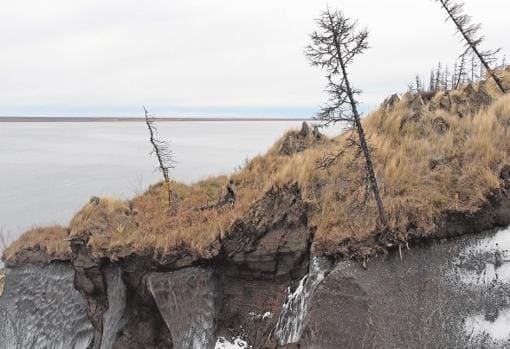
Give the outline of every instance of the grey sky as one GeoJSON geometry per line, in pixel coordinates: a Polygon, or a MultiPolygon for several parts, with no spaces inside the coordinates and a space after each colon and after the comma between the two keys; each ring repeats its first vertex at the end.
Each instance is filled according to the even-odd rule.
{"type": "MultiPolygon", "coordinates": [[[[303,49],[314,26],[313,20],[326,5],[337,7],[369,28],[371,49],[353,67],[352,76],[357,86],[365,91],[362,100],[370,105],[377,105],[385,95],[404,90],[417,72],[427,77],[430,68],[440,60],[453,64],[454,59],[461,51],[461,45],[453,34],[453,24],[444,22],[444,16],[437,4],[430,0],[261,0],[254,1],[236,0],[150,0],[75,0],[0,0],[0,115],[136,115],[144,103],[159,115],[194,115],[211,114],[288,115],[307,116],[323,101],[323,77],[321,72],[309,66],[303,55],[303,49]]],[[[467,0],[467,9],[476,21],[483,22],[487,48],[506,47],[505,52],[510,52],[507,30],[510,0],[467,0]]]]}

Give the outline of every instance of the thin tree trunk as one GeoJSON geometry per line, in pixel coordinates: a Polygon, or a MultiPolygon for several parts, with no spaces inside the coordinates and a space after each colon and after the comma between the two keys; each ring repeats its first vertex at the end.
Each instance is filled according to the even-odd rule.
{"type": "Polygon", "coordinates": [[[153,147],[163,176],[166,188],[168,197],[168,204],[170,208],[172,205],[172,196],[170,184],[170,180],[160,150],[156,141],[154,137],[154,131],[151,125],[149,118],[149,114],[146,108],[144,106],[145,118],[146,124],[149,130],[150,138],[150,142],[153,147]]]}
{"type": "Polygon", "coordinates": [[[353,113],[355,124],[360,141],[360,146],[364,155],[365,163],[372,191],[375,198],[378,210],[380,223],[384,227],[388,227],[388,220],[380,193],[371,158],[364,131],[361,122],[359,113],[357,108],[357,104],[354,98],[352,89],[350,85],[346,68],[344,63],[336,34],[334,34],[334,38],[339,62],[345,81],[346,90],[353,113]]]}
{"type": "Polygon", "coordinates": [[[478,50],[476,46],[471,39],[467,36],[462,27],[457,21],[455,17],[450,10],[443,0],[439,0],[442,6],[448,14],[448,15],[453,22],[461,34],[475,54],[478,57],[482,64],[489,73],[493,79],[496,83],[498,87],[502,92],[502,93],[506,93],[506,91],[501,80],[494,72],[490,67],[481,54],[478,50]]]}

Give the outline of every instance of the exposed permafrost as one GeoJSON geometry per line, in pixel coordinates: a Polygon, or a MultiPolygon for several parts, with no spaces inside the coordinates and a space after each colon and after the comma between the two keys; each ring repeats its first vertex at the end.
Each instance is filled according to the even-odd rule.
{"type": "Polygon", "coordinates": [[[82,297],[73,287],[73,269],[68,265],[53,264],[44,266],[34,265],[12,268],[6,275],[6,286],[3,294],[0,298],[0,349],[20,349],[24,348],[39,349],[51,348],[58,349],[84,349],[88,347],[93,337],[93,328],[87,317],[86,309],[82,297]]]}
{"type": "Polygon", "coordinates": [[[302,331],[305,326],[305,322],[309,309],[310,303],[313,293],[316,288],[324,278],[330,267],[329,262],[314,256],[311,261],[308,274],[301,280],[295,290],[288,289],[286,300],[276,326],[276,336],[280,345],[298,342],[301,336],[302,331]]]}
{"type": "Polygon", "coordinates": [[[187,268],[171,272],[163,273],[151,273],[148,277],[148,287],[155,300],[161,314],[171,333],[174,348],[185,349],[210,349],[214,344],[215,320],[217,316],[217,297],[216,280],[213,270],[202,268],[187,268]]]}
{"type": "Polygon", "coordinates": [[[104,272],[106,280],[108,297],[108,309],[103,316],[103,334],[102,338],[101,349],[111,349],[113,346],[118,332],[122,325],[122,315],[123,315],[126,303],[126,288],[123,282],[120,268],[109,266],[104,272]]]}
{"type": "Polygon", "coordinates": [[[493,236],[479,240],[476,244],[465,249],[460,255],[456,262],[461,269],[461,281],[472,286],[488,284],[492,282],[498,281],[507,283],[510,282],[510,227],[495,233],[493,236]]]}
{"type": "Polygon", "coordinates": [[[464,331],[473,343],[477,343],[484,340],[490,343],[492,347],[507,347],[510,342],[510,305],[508,297],[501,297],[501,295],[507,294],[510,281],[510,228],[506,228],[478,241],[468,247],[460,254],[455,263],[459,270],[460,281],[476,294],[481,294],[479,304],[485,308],[485,313],[471,313],[464,320],[464,331]],[[491,301],[483,301],[486,297],[491,301]]]}

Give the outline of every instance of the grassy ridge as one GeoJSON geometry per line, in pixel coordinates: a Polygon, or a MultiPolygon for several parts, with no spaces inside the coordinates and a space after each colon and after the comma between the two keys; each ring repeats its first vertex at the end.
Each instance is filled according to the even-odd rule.
{"type": "MultiPolygon", "coordinates": [[[[71,221],[67,229],[55,234],[55,228],[40,228],[27,232],[4,252],[3,260],[14,261],[25,251],[39,250],[62,259],[70,254],[66,238],[86,237],[91,251],[99,257],[119,258],[130,253],[155,256],[159,259],[169,255],[187,252],[208,258],[217,254],[219,242],[235,219],[243,217],[254,201],[272,186],[279,186],[291,182],[298,182],[304,199],[311,203],[310,222],[316,229],[314,247],[317,253],[343,253],[349,244],[369,245],[378,232],[376,225],[376,207],[371,199],[361,206],[366,193],[364,184],[360,179],[362,165],[353,160],[355,152],[349,151],[333,165],[324,170],[317,166],[323,159],[343,148],[347,140],[346,132],[335,138],[309,142],[306,150],[290,155],[281,154],[281,148],[298,131],[290,131],[265,154],[254,158],[240,170],[229,177],[215,177],[190,185],[173,183],[180,206],[176,215],[168,214],[164,191],[160,184],[153,185],[146,193],[126,202],[105,198],[87,204],[71,221]],[[218,200],[230,179],[238,196],[233,207],[198,209],[218,200]]],[[[373,150],[374,164],[390,223],[391,230],[400,241],[406,242],[409,230],[418,231],[421,236],[435,236],[438,219],[443,212],[451,210],[468,214],[477,210],[486,200],[489,193],[500,185],[499,174],[503,166],[510,163],[510,96],[499,94],[490,81],[475,86],[447,92],[407,94],[397,101],[387,103],[364,119],[364,126],[373,150]]],[[[504,82],[510,85],[510,74],[505,71],[504,82]]]]}

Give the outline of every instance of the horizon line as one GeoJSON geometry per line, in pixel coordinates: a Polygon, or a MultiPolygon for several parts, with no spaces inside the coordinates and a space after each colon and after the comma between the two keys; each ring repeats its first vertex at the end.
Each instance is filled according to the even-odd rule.
{"type": "MultiPolygon", "coordinates": [[[[145,121],[145,117],[124,117],[126,116],[116,117],[107,116],[103,117],[99,116],[95,117],[85,116],[0,116],[0,123],[15,122],[96,122],[141,122],[145,121]]],[[[298,117],[163,117],[160,116],[156,117],[152,117],[153,120],[163,122],[185,122],[189,121],[196,122],[207,121],[211,122],[234,121],[314,121],[314,118],[298,117]]]]}

